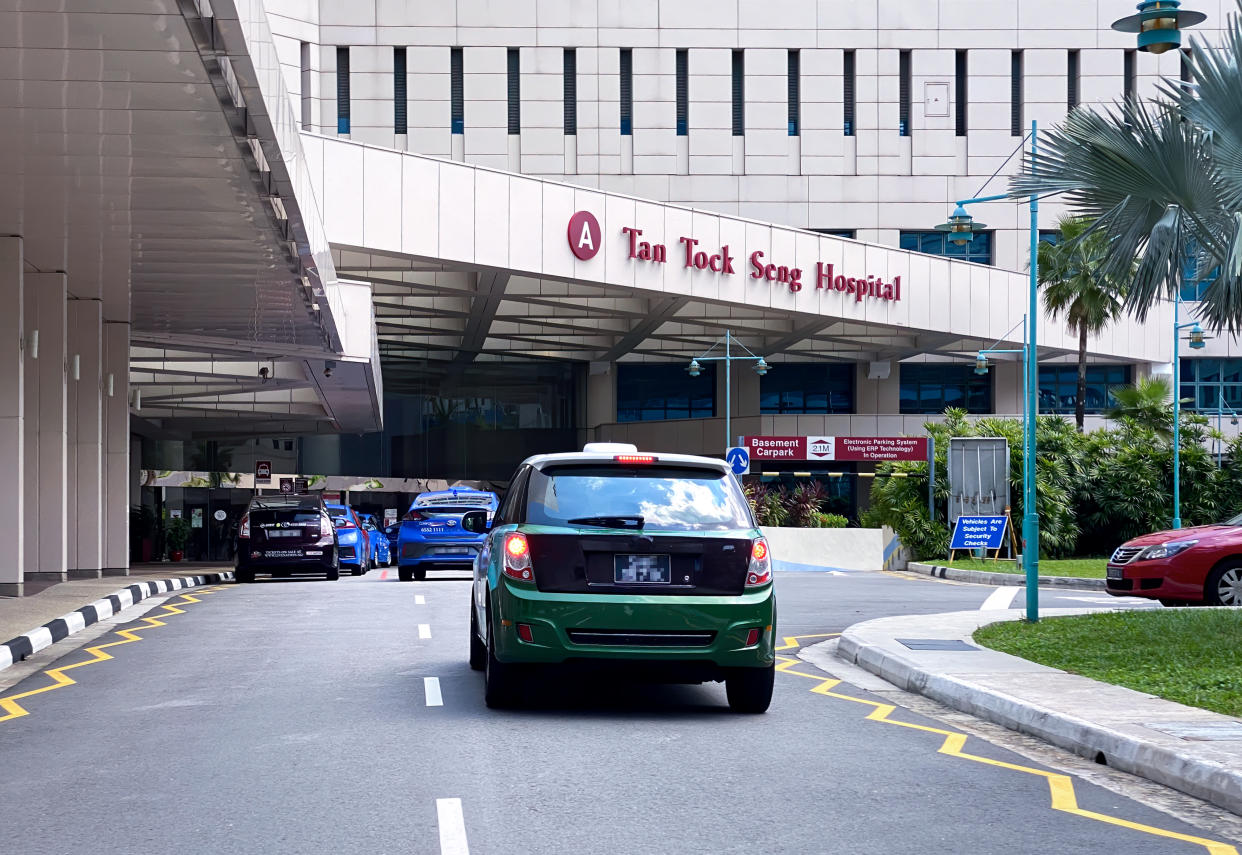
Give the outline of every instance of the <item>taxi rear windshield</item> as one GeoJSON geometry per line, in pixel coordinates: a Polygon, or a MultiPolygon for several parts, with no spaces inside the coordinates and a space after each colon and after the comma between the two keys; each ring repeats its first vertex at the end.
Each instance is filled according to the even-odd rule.
{"type": "Polygon", "coordinates": [[[753,524],[749,508],[734,479],[722,472],[685,466],[663,465],[622,466],[578,464],[550,467],[532,472],[527,489],[526,522],[533,525],[578,526],[582,520],[598,520],[595,526],[615,519],[619,524],[610,527],[628,527],[640,521],[642,529],[648,531],[724,531],[750,528],[753,524]]]}
{"type": "Polygon", "coordinates": [[[403,518],[408,521],[443,519],[457,519],[469,511],[488,510],[483,506],[424,506],[411,509],[403,518]]]}

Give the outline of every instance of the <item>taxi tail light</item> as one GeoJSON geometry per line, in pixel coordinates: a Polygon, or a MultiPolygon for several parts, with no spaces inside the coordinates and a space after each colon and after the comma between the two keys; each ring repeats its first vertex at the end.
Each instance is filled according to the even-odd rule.
{"type": "Polygon", "coordinates": [[[503,548],[503,571],[506,576],[521,581],[532,582],[534,577],[529,545],[525,535],[519,532],[514,532],[505,536],[503,548]]]}
{"type": "Polygon", "coordinates": [[[347,518],[341,518],[341,522],[339,526],[340,529],[353,529],[357,527],[347,518]]]}
{"type": "Polygon", "coordinates": [[[656,462],[658,458],[654,455],[634,454],[622,454],[614,456],[614,461],[623,464],[651,464],[656,462]]]}
{"type": "Polygon", "coordinates": [[[517,623],[517,633],[521,641],[528,643],[533,643],[533,633],[530,625],[522,623],[517,623]]]}
{"type": "Polygon", "coordinates": [[[238,535],[239,538],[250,538],[250,525],[248,513],[245,513],[241,519],[238,535]]]}
{"type": "Polygon", "coordinates": [[[745,587],[757,587],[769,583],[772,579],[772,567],[770,553],[766,539],[761,537],[752,542],[752,551],[746,578],[745,587]]]}
{"type": "Polygon", "coordinates": [[[758,628],[752,628],[747,631],[746,646],[753,646],[759,642],[761,634],[761,630],[758,628]]]}
{"type": "Polygon", "coordinates": [[[329,517],[323,516],[320,521],[320,536],[325,538],[332,536],[334,531],[332,522],[329,517]]]}

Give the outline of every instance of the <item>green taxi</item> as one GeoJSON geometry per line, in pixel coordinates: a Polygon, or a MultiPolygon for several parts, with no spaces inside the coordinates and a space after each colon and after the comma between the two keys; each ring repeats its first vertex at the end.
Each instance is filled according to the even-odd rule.
{"type": "Polygon", "coordinates": [[[475,564],[471,612],[470,666],[485,671],[485,701],[492,708],[521,702],[528,670],[541,665],[630,674],[640,679],[687,683],[723,681],[731,709],[758,714],[769,708],[773,688],[776,610],[771,555],[735,478],[722,460],[687,455],[639,453],[632,444],[590,443],[580,452],[534,456],[521,463],[492,522],[480,510],[462,518],[464,529],[487,534],[475,564]]]}

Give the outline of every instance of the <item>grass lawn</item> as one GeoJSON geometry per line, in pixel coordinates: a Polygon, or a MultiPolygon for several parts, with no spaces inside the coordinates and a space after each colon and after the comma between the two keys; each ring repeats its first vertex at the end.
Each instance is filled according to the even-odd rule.
{"type": "MultiPolygon", "coordinates": [[[[1105,578],[1107,558],[1077,558],[1073,559],[1040,559],[1039,568],[1041,576],[1059,576],[1083,578],[1105,578]]],[[[940,561],[931,561],[923,562],[960,569],[1021,574],[1024,570],[1012,561],[1002,560],[959,559],[950,562],[940,561]]]]}
{"type": "Polygon", "coordinates": [[[1059,669],[1227,715],[1242,716],[1242,611],[1185,608],[1144,611],[1130,611],[1045,619],[1034,625],[1016,621],[992,624],[975,631],[974,638],[979,644],[1059,669]]]}

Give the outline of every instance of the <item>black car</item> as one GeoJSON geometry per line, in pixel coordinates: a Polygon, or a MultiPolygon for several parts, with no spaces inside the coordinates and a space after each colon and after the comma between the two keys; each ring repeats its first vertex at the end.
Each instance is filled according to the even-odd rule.
{"type": "Polygon", "coordinates": [[[339,576],[339,561],[333,522],[321,497],[306,495],[273,495],[253,497],[240,522],[237,540],[235,575],[238,582],[252,582],[257,571],[278,575],[307,574],[323,574],[327,580],[337,580],[339,576]]]}

